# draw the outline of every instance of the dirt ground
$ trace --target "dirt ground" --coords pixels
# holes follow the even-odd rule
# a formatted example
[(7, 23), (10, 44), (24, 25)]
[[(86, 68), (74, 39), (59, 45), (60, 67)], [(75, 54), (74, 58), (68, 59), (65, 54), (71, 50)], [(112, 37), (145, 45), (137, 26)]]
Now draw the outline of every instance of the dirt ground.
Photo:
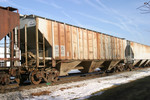
[(135, 81), (129, 82), (131, 83), (123, 84), (118, 86), (105, 91), (103, 94), (95, 96), (93, 96), (85, 100), (150, 100), (150, 76), (149, 76), (141, 79), (139, 79)]

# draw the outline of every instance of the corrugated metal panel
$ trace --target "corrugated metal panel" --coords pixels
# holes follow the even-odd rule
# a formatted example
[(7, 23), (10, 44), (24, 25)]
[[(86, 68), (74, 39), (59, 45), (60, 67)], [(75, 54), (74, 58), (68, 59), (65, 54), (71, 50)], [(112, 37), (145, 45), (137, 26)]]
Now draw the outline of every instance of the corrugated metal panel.
[(111, 47), (110, 44), (111, 46), (110, 40), (110, 36), (108, 36), (108, 59), (111, 59)]
[(115, 57), (115, 40), (113, 36), (112, 38), (112, 59), (116, 58)]
[(117, 38), (115, 38), (115, 59), (117, 59)]
[(58, 36), (59, 40), (59, 49), (60, 55), (60, 59), (65, 59), (65, 35), (64, 28), (64, 24), (60, 23), (58, 23), (59, 33), (59, 38)]
[(124, 41), (120, 39), (120, 47), (121, 45), (120, 52), (120, 56), (122, 60), (122, 51), (123, 45), (122, 41)]
[(83, 47), (84, 53), (84, 59), (88, 59), (88, 48), (87, 35), (87, 30), (83, 29), (83, 38), (84, 42), (83, 45), (84, 49)]
[(100, 52), (101, 45), (101, 41), (100, 43), (101, 40), (100, 35), (99, 33), (95, 34), (97, 35), (97, 59), (100, 59), (100, 54), (101, 50)]
[(112, 43), (110, 35), (109, 38), (109, 59), (112, 59)]
[(120, 52), (121, 58), (122, 60), (123, 58), (123, 54), (122, 56), (123, 51), (122, 53), (123, 49), (123, 40), (121, 40), (121, 49), (120, 47), (121, 51), (121, 54)]
[(109, 36), (105, 35), (105, 41), (104, 39), (105, 43), (105, 59), (109, 59), (109, 56), (108, 53), (109, 55), (108, 50), (108, 37)]
[(67, 55), (67, 59), (72, 59), (72, 46), (71, 37), (72, 39), (71, 34), (71, 30), (69, 25), (65, 25), (66, 31), (66, 49)]
[(117, 59), (116, 58), (115, 54), (116, 56), (116, 51), (115, 47), (116, 49), (115, 41), (115, 37), (113, 37), (113, 59)]
[(77, 59), (80, 59), (80, 53), (79, 40), (79, 28), (77, 28)]
[(118, 47), (117, 42), (117, 38), (115, 38), (115, 59), (119, 58), (118, 57), (118, 52), (117, 54), (118, 50), (117, 45)]
[(115, 36), (114, 39), (114, 59), (117, 59), (117, 42)]
[(123, 45), (124, 43), (123, 48), (123, 58), (125, 58), (125, 52), (127, 44), (126, 40), (123, 40)]
[(101, 47), (100, 48), (100, 57), (101, 59), (105, 59), (105, 46), (104, 41), (105, 39), (103, 34), (100, 34)]
[(105, 39), (106, 39), (105, 35), (102, 35), (103, 41), (103, 59), (106, 59), (106, 48), (105, 43), (106, 45)]
[(131, 43), (131, 48), (134, 55), (134, 59), (150, 59), (150, 47), (145, 45), (139, 44), (140, 43), (131, 42), (130, 45)]
[(89, 59), (93, 59), (93, 35), (92, 31), (88, 31), (88, 45), (89, 53), (88, 51), (89, 57)]
[(120, 59), (120, 39), (117, 38), (118, 48), (118, 59)]
[(106, 48), (106, 35), (102, 35), (103, 41), (103, 59), (106, 59), (106, 51), (107, 53)]
[(121, 43), (120, 45), (121, 42), (119, 38), (118, 41), (118, 46), (119, 44), (118, 48), (119, 52), (118, 50), (118, 58), (121, 59), (121, 55), (120, 57), (121, 53)]
[(73, 45), (72, 43), (73, 47), (73, 59), (77, 59), (78, 55), (77, 46), (77, 28), (72, 26), (72, 34), (73, 38), (72, 36)]
[(110, 37), (106, 36), (106, 45), (105, 43), (106, 47), (106, 59), (109, 59), (109, 38)]
[(125, 47), (126, 46), (125, 42), (126, 44), (125, 40), (122, 40), (122, 59), (126, 58), (125, 57)]
[(94, 59), (97, 59), (98, 54), (97, 53), (97, 33), (95, 32), (93, 32), (93, 49), (94, 47), (93, 53)]
[(78, 29), (79, 37), (79, 59), (83, 59), (83, 51), (84, 53), (83, 48), (83, 33), (82, 29)]
[(111, 59), (111, 47), (110, 36), (106, 37), (108, 38), (108, 44), (107, 42), (108, 46), (108, 59)]
[(116, 48), (116, 52), (117, 56), (116, 54), (117, 57), (115, 58), (119, 59), (119, 41), (118, 40), (120, 39), (116, 38), (116, 45), (117, 43)]
[(55, 48), (55, 52), (54, 50), (55, 55), (55, 59), (59, 59), (60, 55), (59, 51), (60, 53), (59, 46), (59, 40), (58, 36), (59, 38), (58, 29), (58, 23), (57, 22), (53, 22), (54, 36), (54, 47), (52, 48)]
[(112, 59), (114, 59), (114, 50), (115, 52), (114, 47), (114, 37), (111, 38), (112, 43), (111, 41), (112, 49)]

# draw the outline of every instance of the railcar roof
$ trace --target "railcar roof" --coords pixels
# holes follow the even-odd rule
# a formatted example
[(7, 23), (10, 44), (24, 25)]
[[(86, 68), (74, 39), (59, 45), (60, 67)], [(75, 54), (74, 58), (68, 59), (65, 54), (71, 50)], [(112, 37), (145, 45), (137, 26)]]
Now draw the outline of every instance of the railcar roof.
[(19, 10), (17, 8), (9, 7), (4, 7), (0, 6), (1, 9), (9, 10), (10, 11), (14, 11)]
[(103, 34), (108, 36), (117, 38), (125, 40), (124, 39), (126, 38), (122, 38), (115, 36), (104, 33), (90, 29), (78, 26), (70, 24), (64, 22), (58, 21), (51, 19), (39, 16), (35, 15), (24, 15), (19, 17), (24, 18), (32, 18), (36, 17), (44, 19), (53, 21), (57, 22), (68, 25), (73, 26), (78, 28), (85, 29), (89, 31), (91, 31)]
[[(57, 22), (68, 25), (73, 26), (79, 28), (84, 29), (95, 32), (106, 35), (112, 37), (118, 38), (123, 40), (127, 40), (124, 38), (122, 38), (115, 36), (104, 33), (90, 29), (84, 28), (85, 27), (80, 27), (75, 25), (69, 24), (64, 22), (58, 21), (51, 19), (43, 17), (36, 15), (24, 15), (20, 17), (24, 18), (22, 17), (27, 18), (25, 17), (31, 18), (29, 17), (33, 18), (36, 17), (44, 19), (53, 21)], [(139, 43), (134, 41), (128, 40), (128, 41), (140, 44), (142, 43)], [(149, 45), (141, 44), (147, 46), (149, 46), (150, 47)]]

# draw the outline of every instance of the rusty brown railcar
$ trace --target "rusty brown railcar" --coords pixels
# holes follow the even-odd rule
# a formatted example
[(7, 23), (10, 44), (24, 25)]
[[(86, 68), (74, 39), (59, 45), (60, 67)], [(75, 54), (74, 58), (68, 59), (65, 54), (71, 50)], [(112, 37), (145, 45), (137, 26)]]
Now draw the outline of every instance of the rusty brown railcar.
[[(20, 25), (20, 17), (18, 11), (18, 9), (10, 7), (0, 7), (0, 46), (2, 51), (4, 51), (1, 57), (0, 58), (0, 62), (3, 63), (5, 63), (0, 66), (0, 84), (8, 84), (13, 81), (15, 81), (19, 82), (19, 75), (20, 77), (19, 67), (21, 66), (20, 63), (20, 33), (19, 29)], [(10, 77), (15, 77), (15, 79), (11, 80), (10, 81)]]

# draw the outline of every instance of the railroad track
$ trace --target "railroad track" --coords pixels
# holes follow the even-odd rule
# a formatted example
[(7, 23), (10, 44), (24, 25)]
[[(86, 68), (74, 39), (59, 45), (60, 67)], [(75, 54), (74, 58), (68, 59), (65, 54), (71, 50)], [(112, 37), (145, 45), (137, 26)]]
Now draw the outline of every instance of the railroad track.
[[(24, 83), (24, 84), (19, 86), (18, 84), (12, 84), (4, 86), (0, 86), (0, 93), (6, 93), (10, 92), (21, 91), (35, 88), (39, 87), (48, 86), (52, 86), (66, 83), (73, 82), (81, 81), (95, 78), (107, 76), (118, 74), (124, 72), (128, 72), (128, 70), (125, 71), (112, 73), (106, 73), (98, 71), (90, 73), (84, 73), (86, 74), (81, 73), (77, 73), (71, 74), (68, 76), (59, 77), (59, 80), (57, 82), (53, 83), (54, 82), (50, 83), (45, 83), (44, 81), (41, 83), (37, 85), (31, 84), (29, 81)], [(141, 67), (137, 67), (132, 70), (133, 71), (139, 70), (144, 68)], [(144, 67), (147, 68), (149, 67)]]

